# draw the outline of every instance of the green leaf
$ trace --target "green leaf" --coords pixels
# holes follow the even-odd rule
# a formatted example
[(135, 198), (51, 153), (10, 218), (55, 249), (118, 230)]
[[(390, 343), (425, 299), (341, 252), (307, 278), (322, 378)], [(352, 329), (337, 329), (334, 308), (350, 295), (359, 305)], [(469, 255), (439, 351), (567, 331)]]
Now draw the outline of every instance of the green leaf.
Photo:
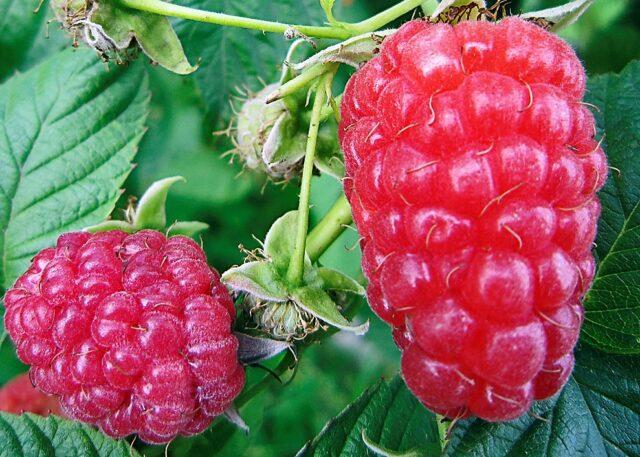
[(533, 409), (533, 413), (507, 423), (489, 423), (479, 419), (463, 420), (455, 426), (445, 455), (455, 457), (463, 456), (492, 457), (528, 455), (535, 456), (547, 455), (557, 457), (627, 456), (640, 455), (640, 382), (638, 378), (639, 356), (608, 355), (584, 345), (578, 348), (574, 373), (560, 395), (550, 400), (536, 404)]
[(64, 419), (51, 415), (46, 418), (37, 415), (29, 414), (16, 415), (0, 412), (0, 456), (54, 456), (141, 457), (138, 452), (124, 440), (114, 440), (85, 424)]
[(193, 237), (199, 233), (204, 231), (208, 229), (209, 225), (206, 223), (198, 221), (179, 221), (174, 223), (167, 228), (167, 234), (172, 236), (177, 235), (181, 235), (191, 237)]
[(180, 42), (167, 17), (117, 6), (114, 2), (100, 2), (97, 10), (92, 13), (91, 18), (92, 22), (101, 26), (106, 34), (115, 44), (118, 49), (127, 49), (134, 39), (146, 55), (153, 61), (165, 68), (177, 74), (189, 74), (198, 69), (189, 63)]
[(353, 325), (341, 315), (337, 305), (327, 293), (319, 288), (307, 286), (296, 289), (291, 292), (291, 297), (297, 305), (320, 320), (340, 329), (351, 331), (358, 335), (366, 333), (369, 327), (369, 322), (359, 325)]
[(319, 276), (323, 283), (323, 290), (329, 290), (347, 292), (357, 294), (363, 296), (365, 295), (365, 291), (364, 287), (351, 277), (339, 271), (332, 269), (323, 267), (319, 267), (317, 270)]
[(67, 41), (62, 33), (51, 27), (50, 34), (47, 34), (47, 16), (49, 1), (45, 1), (41, 7), (39, 13), (35, 15), (34, 10), (38, 4), (38, 0), (0, 0), (0, 11), (2, 15), (0, 19), (0, 70), (0, 82), (16, 71), (24, 71), (46, 56), (62, 48)]
[(140, 230), (145, 228), (159, 230), (165, 229), (167, 222), (165, 207), (168, 193), (172, 185), (178, 182), (187, 182), (182, 176), (173, 176), (156, 181), (147, 189), (138, 202), (133, 220), (133, 224), (136, 229)]
[(599, 134), (604, 137), (603, 147), (607, 154), (610, 166), (621, 171), (609, 174), (608, 182), (599, 194), (602, 205), (602, 214), (600, 219), (596, 253), (600, 261), (594, 282), (584, 302), (586, 312), (583, 333), (584, 340), (604, 350), (619, 353), (640, 353), (640, 230), (640, 128), (640, 84), (640, 61), (634, 61), (619, 75), (609, 74), (592, 78), (589, 82), (588, 100), (600, 109), (595, 114), (598, 122)]
[[(237, 87), (249, 87), (255, 91), (262, 87), (258, 79), (268, 82), (277, 82), (280, 67), (290, 44), (280, 35), (200, 23), (192, 21), (179, 21), (175, 27), (188, 55), (201, 59), (202, 63), (198, 71), (194, 74), (203, 96), (209, 113), (219, 118), (220, 127), (231, 114), (229, 103), (230, 94), (237, 93)], [(318, 18), (322, 18), (322, 11), (317, 0), (283, 0), (277, 1), (245, 0), (240, 1), (222, 0), (187, 0), (182, 2), (185, 6), (243, 16), (290, 23), (318, 24)]]
[(125, 70), (112, 68), (109, 72), (91, 51), (69, 51), (58, 53), (28, 72), (14, 77), (0, 87), (0, 169), (0, 250), (2, 257), (0, 268), (0, 282), (6, 289), (24, 271), (33, 255), (43, 248), (52, 245), (60, 233), (79, 229), (102, 221), (112, 210), (120, 194), (119, 187), (129, 173), (137, 145), (144, 132), (143, 125), (147, 114), (149, 95), (146, 76), (142, 66), (135, 65)]
[(366, 391), (336, 417), (328, 422), (318, 436), (299, 451), (298, 457), (321, 456), (347, 456), (354, 457), (375, 455), (367, 446), (361, 436), (366, 433), (367, 440), (383, 448), (400, 452), (405, 452), (420, 449), (424, 451), (419, 455), (436, 456), (440, 454), (439, 436), (435, 415), (424, 408), (405, 386), (401, 378), (397, 376), (388, 383), (381, 381)]
[(288, 297), (285, 287), (269, 261), (256, 261), (246, 263), (228, 270), (222, 275), (222, 281), (229, 287), (236, 291), (240, 291), (249, 293), (261, 299), (279, 302), (286, 301)]

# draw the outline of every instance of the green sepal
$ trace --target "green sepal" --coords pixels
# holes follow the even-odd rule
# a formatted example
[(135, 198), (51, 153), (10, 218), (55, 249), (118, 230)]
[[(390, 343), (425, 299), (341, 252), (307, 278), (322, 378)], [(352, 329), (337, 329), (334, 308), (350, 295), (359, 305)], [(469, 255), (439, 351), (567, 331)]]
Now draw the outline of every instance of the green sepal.
[[(279, 274), (284, 278), (286, 274), (294, 249), (297, 225), (298, 211), (290, 211), (276, 220), (266, 235), (264, 242), (264, 253), (267, 258), (270, 259)], [(305, 273), (307, 273), (312, 267), (309, 257), (305, 254)]]
[(167, 236), (181, 235), (189, 237), (192, 237), (199, 233), (208, 229), (209, 225), (206, 223), (198, 221), (179, 221), (174, 223), (167, 228)]
[(542, 19), (551, 23), (552, 25), (550, 30), (556, 32), (563, 29), (577, 21), (587, 10), (594, 2), (596, 0), (574, 0), (559, 6), (542, 10), (522, 14), (520, 17), (527, 19)]
[(101, 223), (91, 226), (85, 228), (84, 231), (91, 233), (105, 232), (107, 231), (118, 230), (127, 233), (133, 233), (137, 230), (128, 222), (119, 220), (107, 220)]
[(154, 182), (145, 192), (138, 202), (132, 224), (137, 230), (146, 229), (163, 230), (166, 226), (167, 221), (165, 208), (168, 193), (172, 185), (179, 181), (186, 182), (185, 178), (178, 176), (174, 176)]
[(351, 331), (358, 335), (362, 335), (368, 331), (369, 325), (368, 321), (360, 325), (352, 325), (340, 312), (337, 305), (329, 295), (323, 290), (319, 288), (310, 286), (308, 287), (301, 287), (296, 289), (291, 292), (291, 298), (302, 309), (326, 323), (342, 330), (346, 330)]
[(119, 50), (127, 49), (134, 39), (146, 55), (152, 60), (168, 70), (178, 74), (191, 74), (198, 68), (189, 63), (181, 43), (167, 17), (122, 7), (113, 1), (105, 2), (101, 1), (91, 15), (90, 21), (102, 27), (103, 32), (108, 36)]
[(396, 31), (391, 29), (362, 34), (348, 39), (342, 42), (327, 48), (315, 54), (311, 57), (297, 64), (290, 64), (292, 69), (299, 72), (309, 68), (317, 64), (336, 62), (347, 64), (357, 68), (362, 64), (372, 59), (376, 54), (383, 39)]
[(318, 267), (317, 270), (318, 275), (322, 282), (324, 290), (331, 291), (335, 291), (351, 293), (362, 296), (364, 296), (366, 292), (363, 286), (355, 280), (342, 272), (332, 269), (324, 267)]
[(147, 229), (165, 231), (168, 236), (182, 235), (191, 237), (208, 228), (208, 224), (198, 221), (176, 221), (167, 228), (166, 205), (167, 195), (172, 185), (179, 181), (186, 182), (182, 176), (174, 176), (154, 182), (145, 192), (134, 209), (132, 205), (127, 211), (125, 220), (107, 220), (99, 224), (87, 227), (83, 230), (91, 233), (118, 230), (128, 233), (134, 233), (140, 230)]
[(271, 262), (267, 260), (250, 262), (231, 268), (224, 273), (221, 278), (226, 285), (235, 291), (239, 291), (244, 292), (263, 300), (278, 302), (285, 302), (288, 298), (287, 289), (276, 272)]

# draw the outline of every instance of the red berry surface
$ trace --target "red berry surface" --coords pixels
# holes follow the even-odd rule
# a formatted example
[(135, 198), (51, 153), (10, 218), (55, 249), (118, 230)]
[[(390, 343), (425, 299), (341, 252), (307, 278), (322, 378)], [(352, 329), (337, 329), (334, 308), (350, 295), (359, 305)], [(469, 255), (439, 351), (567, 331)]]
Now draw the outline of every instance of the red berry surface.
[(34, 387), (30, 379), (28, 374), (22, 374), (11, 380), (0, 389), (0, 411), (16, 414), (20, 414), (27, 412), (43, 416), (48, 416), (49, 414), (62, 415), (60, 404), (57, 398), (46, 395)]
[(245, 372), (237, 358), (238, 342), (230, 330), (235, 313), (232, 300), (216, 271), (208, 267), (203, 249), (191, 239), (181, 236), (166, 238), (161, 232), (144, 230), (130, 235), (116, 231), (94, 234), (70, 233), (60, 236), (55, 247), (42, 250), (35, 258), (27, 271), (6, 294), (5, 327), (16, 346), (19, 358), (31, 367), (31, 379), (42, 392), (59, 396), (64, 413), (71, 418), (95, 424), (112, 437), (122, 437), (135, 433), (148, 443), (165, 443), (180, 435), (190, 435), (202, 432), (214, 418), (228, 408), (244, 386)]
[(402, 369), (407, 385), (428, 408), (451, 417), (474, 415), (492, 421), (510, 420), (526, 412), (533, 400), (546, 398), (556, 393), (566, 381), (574, 364), (572, 353), (582, 321), (581, 299), (592, 281), (594, 260), (591, 251), (601, 206), (596, 195), (607, 177), (607, 160), (595, 137), (595, 120), (583, 100), (586, 76), (579, 59), (568, 44), (534, 24), (510, 17), (497, 23), (468, 21), (455, 25), (410, 21), (383, 42), (379, 54), (354, 74), (343, 95), (340, 137), (347, 170), (345, 188), (362, 241), (364, 271), (369, 281), (368, 298), (373, 311), (394, 327), (394, 339), (403, 352)]

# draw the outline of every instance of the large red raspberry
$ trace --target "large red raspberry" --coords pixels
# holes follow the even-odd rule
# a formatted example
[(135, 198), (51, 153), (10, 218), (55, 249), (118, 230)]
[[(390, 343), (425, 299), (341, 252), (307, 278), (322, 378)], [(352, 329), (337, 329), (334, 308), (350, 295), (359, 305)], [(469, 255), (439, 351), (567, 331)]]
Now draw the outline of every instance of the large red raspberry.
[(30, 379), (28, 374), (21, 374), (0, 388), (0, 411), (16, 414), (20, 414), (28, 412), (43, 416), (47, 416), (51, 414), (61, 415), (60, 403), (56, 397), (46, 395), (34, 387)]
[(549, 398), (563, 386), (573, 366), (573, 350), (582, 320), (581, 299), (593, 279), (594, 263), (591, 248), (601, 207), (596, 195), (607, 177), (607, 161), (595, 137), (594, 117), (582, 102), (586, 79), (583, 67), (568, 43), (534, 25), (514, 17), (498, 22), (463, 22), (455, 26), (417, 21), (407, 23), (383, 42), (380, 53), (350, 79), (343, 97), (340, 136), (347, 169), (345, 186), (363, 242), (363, 269), (369, 281), (368, 302), (380, 317), (395, 327), (394, 340), (403, 349), (402, 368), (407, 385), (429, 408), (451, 417), (473, 414), (488, 420), (507, 420), (525, 413), (533, 399)]
[(19, 358), (31, 367), (31, 378), (42, 391), (59, 396), (63, 410), (69, 417), (98, 425), (109, 436), (123, 437), (136, 432), (146, 443), (170, 442), (177, 434), (190, 435), (202, 432), (214, 418), (228, 408), (244, 385), (245, 373), (237, 357), (238, 341), (230, 330), (235, 314), (232, 301), (217, 272), (208, 266), (202, 249), (191, 239), (181, 236), (166, 238), (161, 232), (144, 230), (131, 235), (116, 231), (95, 234), (69, 233), (59, 237), (56, 247), (46, 249), (37, 254), (27, 271), (6, 294), (6, 329), (16, 345)]

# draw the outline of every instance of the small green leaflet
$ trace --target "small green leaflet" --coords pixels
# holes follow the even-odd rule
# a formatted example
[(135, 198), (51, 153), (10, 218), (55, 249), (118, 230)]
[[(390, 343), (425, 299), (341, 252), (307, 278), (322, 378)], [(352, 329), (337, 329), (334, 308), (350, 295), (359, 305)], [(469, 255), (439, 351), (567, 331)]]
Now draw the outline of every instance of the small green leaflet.
[(602, 205), (602, 213), (599, 223), (596, 251), (599, 261), (595, 280), (584, 302), (586, 313), (583, 328), (583, 340), (606, 351), (621, 353), (640, 353), (640, 103), (640, 60), (629, 64), (620, 75), (609, 74), (590, 78), (586, 100), (597, 106), (599, 111), (594, 113), (598, 121), (599, 137), (603, 138), (603, 146), (613, 171), (609, 175), (607, 183), (599, 195)]
[(401, 378), (397, 376), (389, 382), (380, 381), (367, 390), (336, 417), (328, 422), (318, 436), (299, 451), (297, 457), (324, 456), (340, 456), (359, 457), (378, 455), (371, 449), (383, 449), (395, 452), (399, 455), (418, 455), (432, 457), (440, 455), (439, 435), (435, 415), (424, 408), (406, 387)]
[(113, 68), (107, 70), (93, 52), (67, 50), (55, 55), (26, 73), (15, 76), (0, 87), (0, 190), (0, 252), (2, 256), (0, 267), (0, 284), (7, 289), (27, 267), (31, 258), (40, 250), (55, 243), (57, 236), (63, 232), (80, 229), (101, 221), (111, 212), (120, 194), (120, 186), (132, 168), (131, 162), (143, 133), (150, 95), (144, 68), (138, 64), (127, 69)]
[(51, 415), (46, 418), (31, 414), (14, 415), (0, 412), (0, 457), (27, 456), (41, 455), (46, 456), (83, 456), (106, 457), (140, 457), (139, 453), (125, 441), (112, 439), (100, 432), (84, 424), (64, 419)]
[(451, 457), (551, 456), (556, 457), (635, 456), (640, 455), (640, 381), (638, 376), (639, 356), (623, 356), (606, 354), (584, 345), (576, 351), (576, 366), (572, 376), (560, 395), (534, 406), (533, 413), (507, 423), (489, 423), (479, 419), (464, 420), (454, 426), (450, 442), (445, 450), (445, 455)]

